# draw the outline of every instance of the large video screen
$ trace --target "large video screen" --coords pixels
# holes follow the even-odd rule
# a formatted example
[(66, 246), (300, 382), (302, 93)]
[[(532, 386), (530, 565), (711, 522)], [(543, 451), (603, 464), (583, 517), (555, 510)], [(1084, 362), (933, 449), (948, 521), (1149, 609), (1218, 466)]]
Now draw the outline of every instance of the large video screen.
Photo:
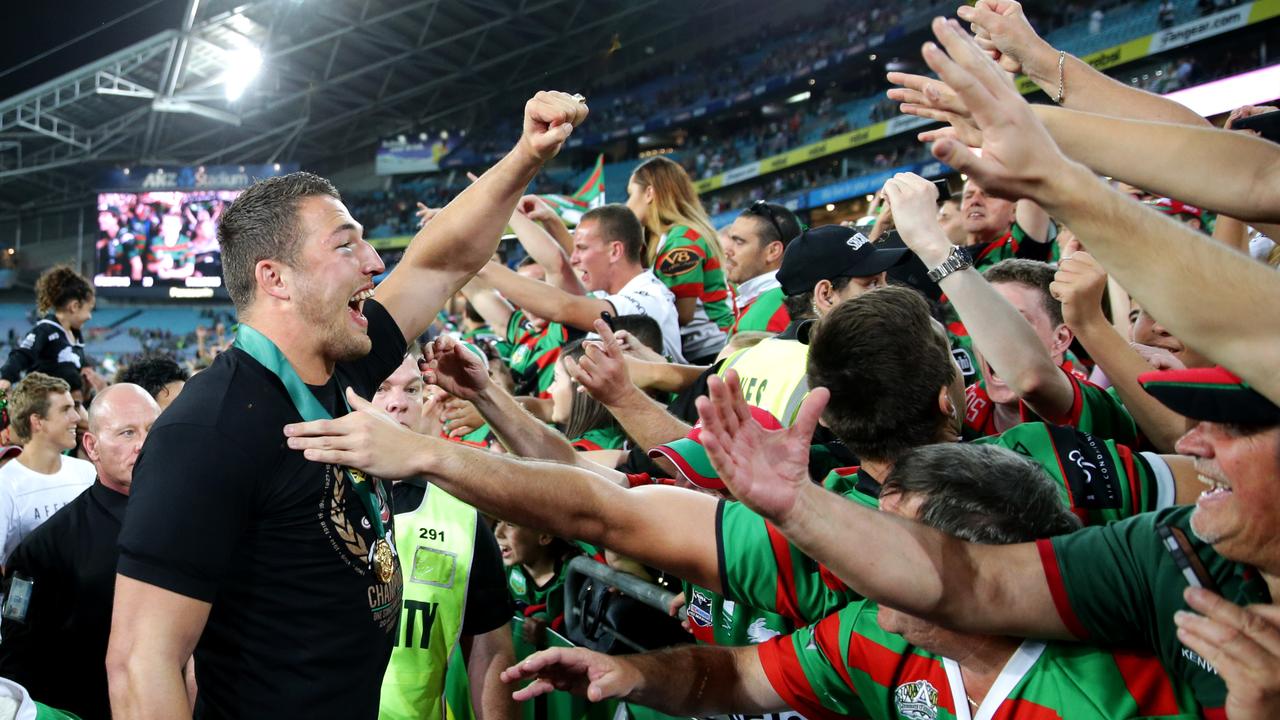
[(98, 196), (98, 236), (96, 244), (96, 271), (94, 283), (99, 293), (125, 297), (200, 300), (227, 299), (221, 276), (221, 253), (216, 234), (217, 222), (222, 212), (239, 195), (240, 190), (220, 191), (121, 193), (103, 193)]

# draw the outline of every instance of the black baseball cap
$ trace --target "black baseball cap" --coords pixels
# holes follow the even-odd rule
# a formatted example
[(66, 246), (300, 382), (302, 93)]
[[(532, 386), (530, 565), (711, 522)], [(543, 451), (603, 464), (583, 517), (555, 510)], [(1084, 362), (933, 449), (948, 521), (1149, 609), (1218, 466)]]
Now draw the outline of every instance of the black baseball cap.
[(783, 291), (788, 297), (812, 291), (817, 282), (824, 279), (831, 280), (842, 277), (867, 277), (879, 274), (902, 261), (908, 254), (906, 247), (892, 248), (884, 247), (867, 239), (865, 235), (851, 228), (837, 225), (829, 225), (809, 229), (802, 233), (787, 245), (777, 277)]
[(1178, 413), (1192, 419), (1227, 424), (1258, 425), (1280, 425), (1280, 407), (1260, 394), (1239, 377), (1220, 366), (1207, 368), (1197, 368), (1146, 372), (1138, 376), (1138, 380), (1145, 390), (1163, 404)]

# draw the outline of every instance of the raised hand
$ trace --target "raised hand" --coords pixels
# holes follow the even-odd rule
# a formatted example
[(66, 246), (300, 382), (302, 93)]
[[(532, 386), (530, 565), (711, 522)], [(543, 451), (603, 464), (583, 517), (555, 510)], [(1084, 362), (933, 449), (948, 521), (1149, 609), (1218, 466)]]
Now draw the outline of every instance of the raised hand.
[(444, 427), (450, 438), (461, 438), (473, 432), (485, 424), (485, 420), (473, 403), (456, 398), (450, 398), (445, 401), (442, 415)]
[(419, 474), (418, 455), (433, 442), (445, 442), (425, 437), (405, 427), (348, 388), (345, 396), (354, 410), (341, 418), (289, 424), (284, 429), (289, 448), (303, 451), (306, 459), (316, 462), (354, 467), (384, 479), (399, 479)]
[(951, 126), (920, 132), (916, 137), (922, 142), (932, 142), (945, 137), (953, 138), (971, 147), (979, 147), (982, 143), (982, 133), (973, 123), (968, 109), (952, 89), (940, 80), (919, 75), (891, 71), (887, 76), (888, 81), (901, 87), (889, 89), (886, 94), (890, 99), (900, 102), (900, 112), (946, 123)]
[(452, 336), (446, 334), (440, 336), (424, 346), (424, 376), (428, 384), (436, 385), (454, 397), (472, 403), (489, 386), (491, 381), (482, 359)]
[(932, 29), (942, 47), (926, 42), (922, 53), (926, 62), (970, 110), (975, 124), (983, 134), (981, 158), (957, 139), (943, 138), (934, 143), (932, 152), (935, 157), (974, 179), (988, 192), (1004, 198), (1042, 200), (1053, 191), (1049, 188), (1071, 166), (1020, 94), (1010, 85), (1001, 70), (955, 22), (938, 18), (933, 21)]
[(522, 197), (516, 207), (517, 212), (531, 220), (538, 222), (543, 222), (554, 219), (557, 217), (554, 211), (546, 202), (536, 195), (529, 194)]
[(1178, 638), (1185, 647), (1198, 654), (1214, 668), (1227, 685), (1226, 716), (1234, 720), (1260, 720), (1280, 717), (1280, 638), (1280, 606), (1263, 603), (1241, 607), (1210, 591), (1200, 588), (1188, 588), (1183, 595), (1194, 612), (1179, 612), (1175, 614)]
[(615, 406), (631, 392), (636, 389), (629, 376), (622, 350), (617, 338), (604, 320), (598, 318), (593, 324), (601, 340), (584, 342), (584, 355), (576, 361), (570, 358), (564, 358), (564, 366), (570, 377), (581, 385), (592, 397), (606, 406)]
[(520, 146), (541, 162), (549, 160), (557, 154), (576, 126), (585, 120), (589, 112), (584, 100), (580, 95), (571, 95), (556, 91), (539, 91), (526, 104)]
[(898, 173), (885, 184), (884, 191), (894, 212), (896, 227), (905, 244), (919, 257), (926, 267), (934, 267), (945, 261), (952, 247), (937, 221), (937, 188), (928, 180), (913, 173)]
[(623, 353), (638, 360), (649, 362), (666, 363), (666, 358), (638, 340), (633, 334), (625, 330), (621, 330), (614, 334)]
[(1100, 264), (1087, 253), (1078, 252), (1062, 259), (1050, 288), (1051, 295), (1061, 302), (1064, 321), (1073, 331), (1090, 324), (1107, 323), (1102, 307), (1103, 295), (1107, 285), (1107, 276)]
[(419, 220), (419, 228), (425, 227), (428, 222), (441, 212), (441, 208), (431, 208), (421, 202), (417, 202), (417, 209), (415, 213)]
[(614, 657), (581, 648), (554, 648), (535, 653), (519, 663), (503, 671), (500, 676), (503, 681), (509, 683), (533, 679), (530, 685), (513, 693), (513, 699), (522, 702), (557, 690), (569, 692), (595, 702), (611, 698), (622, 698), (630, 694), (642, 680), (640, 674), (622, 657)]
[(1031, 72), (1049, 56), (1056, 55), (1055, 50), (1037, 34), (1030, 24), (1023, 11), (1020, 3), (1013, 0), (980, 0), (973, 6), (964, 5), (957, 9), (957, 16), (969, 23), (979, 47), (988, 52), (1001, 68), (1011, 73)]
[(709, 395), (696, 400), (702, 425), (701, 440), (713, 465), (735, 498), (775, 523), (785, 524), (795, 508), (801, 489), (810, 482), (808, 466), (811, 439), (830, 393), (826, 388), (815, 388), (803, 402), (792, 426), (778, 430), (767, 430), (751, 416), (750, 407), (742, 396), (739, 380), (735, 371), (729, 370), (724, 380), (713, 376), (708, 381)]

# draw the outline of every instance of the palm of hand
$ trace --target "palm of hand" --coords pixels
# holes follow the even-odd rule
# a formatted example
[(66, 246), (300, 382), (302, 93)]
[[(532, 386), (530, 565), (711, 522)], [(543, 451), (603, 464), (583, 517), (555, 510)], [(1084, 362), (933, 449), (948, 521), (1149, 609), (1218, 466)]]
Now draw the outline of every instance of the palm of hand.
[(462, 399), (473, 400), (483, 388), (488, 378), (483, 367), (460, 355), (458, 350), (444, 355), (436, 360), (436, 383), (449, 394)]
[(807, 438), (799, 437), (789, 429), (769, 431), (753, 421), (743, 425), (727, 450), (730, 457), (726, 463), (729, 467), (718, 469), (737, 499), (766, 517), (776, 518), (785, 517), (795, 504), (801, 487), (809, 481), (808, 471), (809, 445)]

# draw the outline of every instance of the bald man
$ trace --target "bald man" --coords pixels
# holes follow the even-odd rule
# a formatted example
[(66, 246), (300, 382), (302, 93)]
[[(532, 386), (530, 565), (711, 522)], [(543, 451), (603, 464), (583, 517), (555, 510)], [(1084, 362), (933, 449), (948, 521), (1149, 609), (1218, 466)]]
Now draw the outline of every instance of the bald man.
[(96, 482), (24, 539), (16, 548), (5, 571), (10, 597), (0, 624), (0, 675), (22, 684), (38, 702), (73, 712), (85, 719), (110, 717), (105, 664), (117, 563), (117, 541), (130, 490), (134, 465), (144, 440), (161, 408), (140, 385), (116, 383), (97, 395), (89, 411), (89, 428), (83, 443), (97, 473)]

